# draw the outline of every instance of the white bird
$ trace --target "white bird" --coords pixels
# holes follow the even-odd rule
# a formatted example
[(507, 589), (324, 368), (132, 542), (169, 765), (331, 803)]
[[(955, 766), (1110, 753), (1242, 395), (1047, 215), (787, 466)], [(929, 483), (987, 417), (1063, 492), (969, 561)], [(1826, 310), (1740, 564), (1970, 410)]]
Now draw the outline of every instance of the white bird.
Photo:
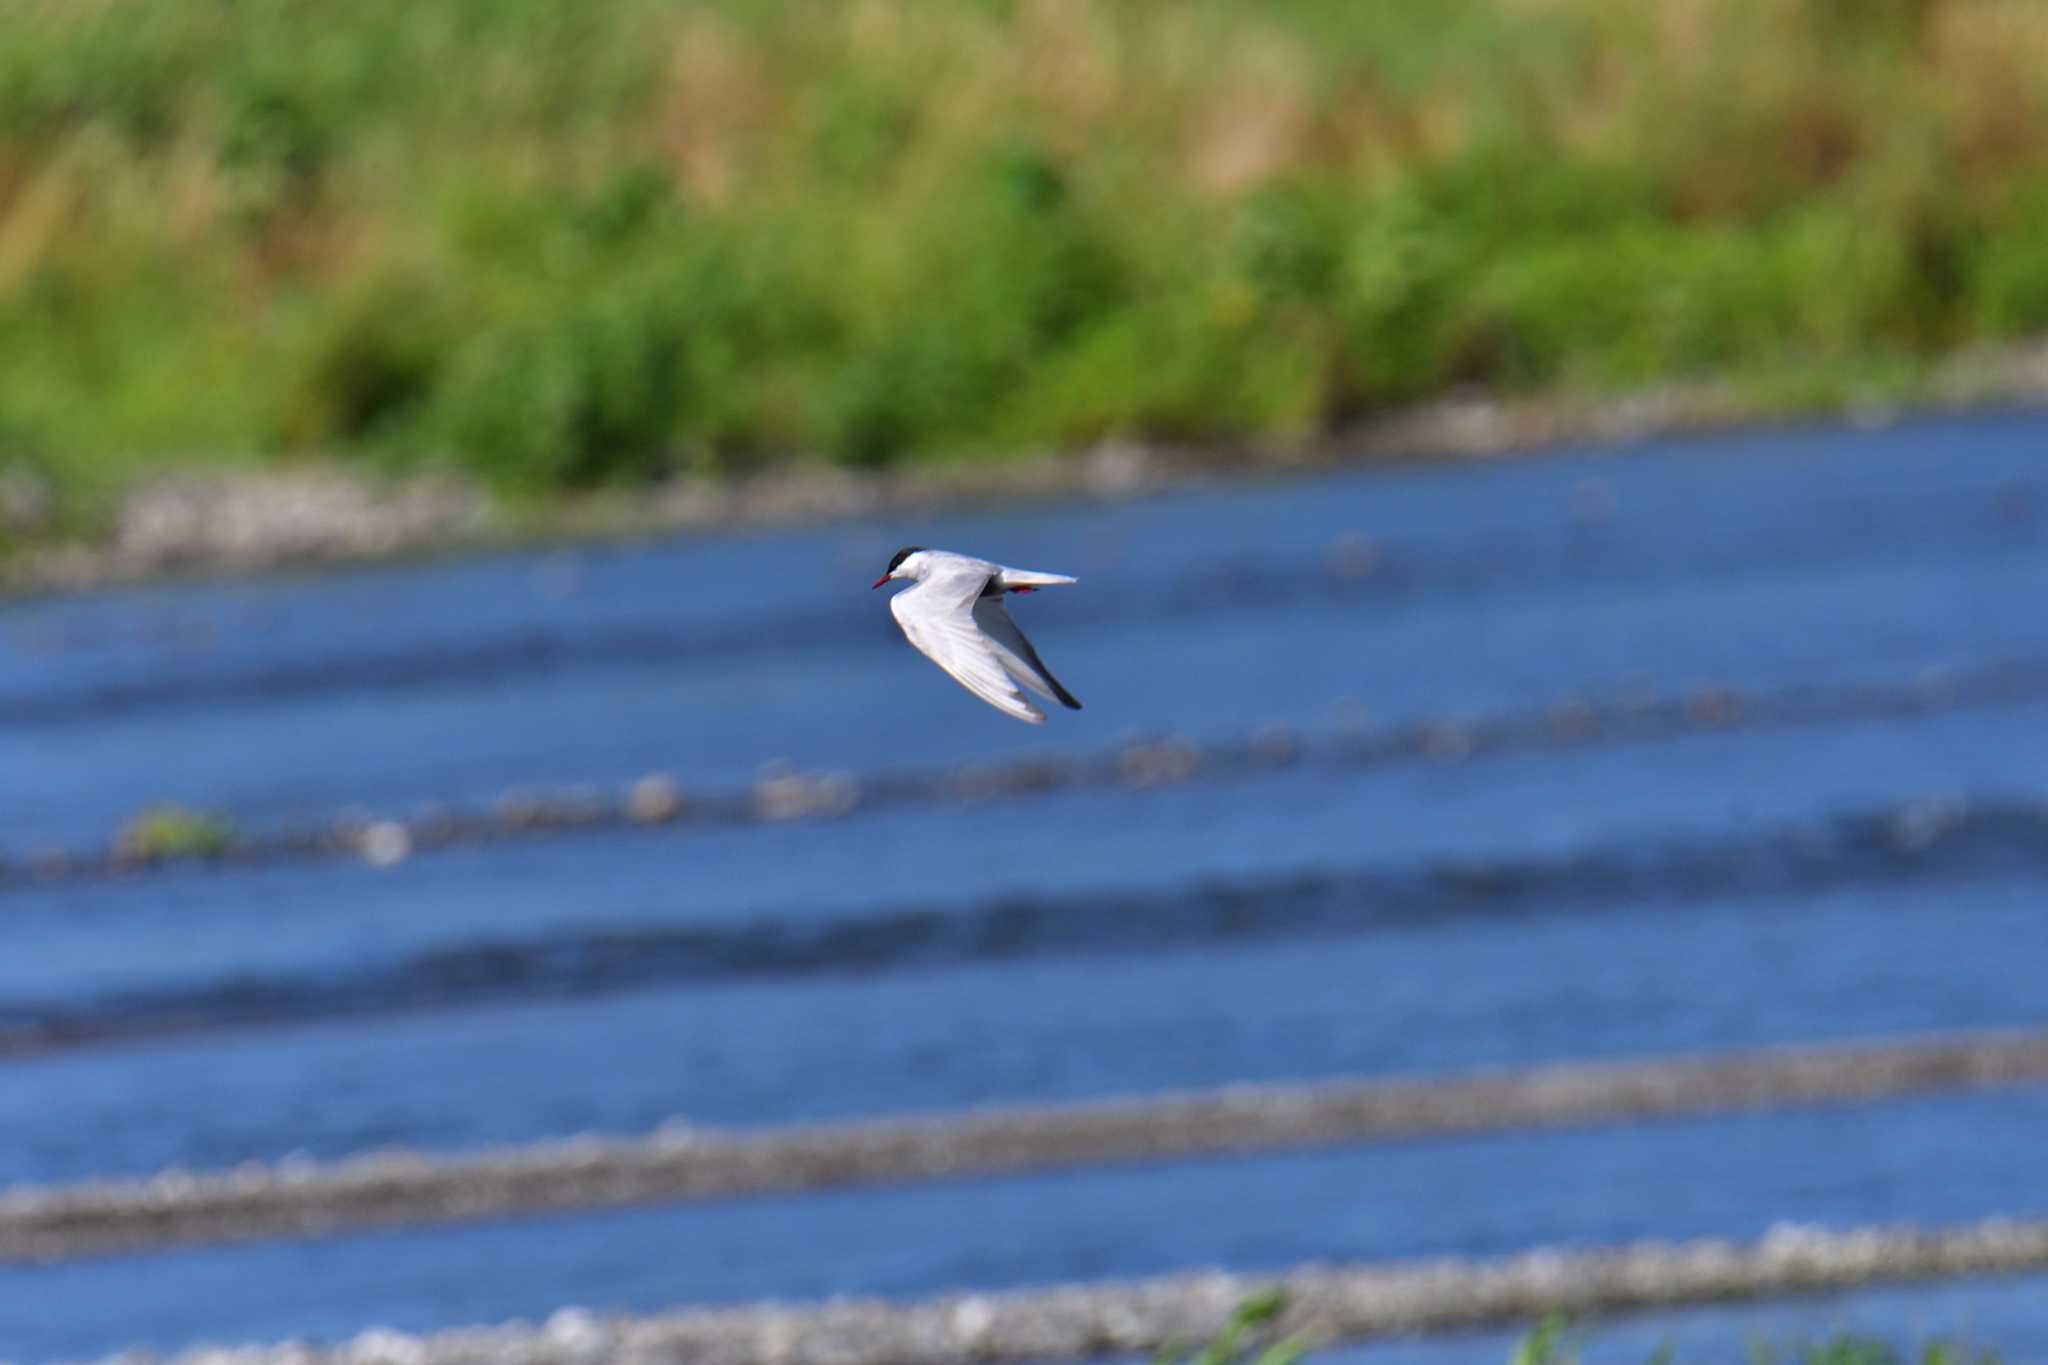
[(898, 551), (872, 587), (877, 588), (894, 579), (912, 579), (916, 585), (890, 599), (891, 612), (911, 643), (974, 694), (1006, 714), (1031, 724), (1043, 723), (1044, 715), (1019, 689), (1018, 682), (1046, 698), (1077, 710), (1082, 706), (1050, 672), (1004, 608), (1005, 594), (1030, 592), (1044, 586), (1076, 583), (1070, 576), (1012, 568), (952, 552), (911, 545)]

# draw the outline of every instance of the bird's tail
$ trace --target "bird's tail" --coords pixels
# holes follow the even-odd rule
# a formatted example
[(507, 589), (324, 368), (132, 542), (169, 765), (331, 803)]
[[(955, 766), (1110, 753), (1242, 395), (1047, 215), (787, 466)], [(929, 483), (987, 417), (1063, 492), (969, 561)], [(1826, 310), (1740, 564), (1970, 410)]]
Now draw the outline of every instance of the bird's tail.
[(1078, 580), (1074, 577), (1037, 571), (1005, 569), (1002, 575), (1002, 585), (1007, 590), (1025, 589), (1038, 587), (1075, 584)]

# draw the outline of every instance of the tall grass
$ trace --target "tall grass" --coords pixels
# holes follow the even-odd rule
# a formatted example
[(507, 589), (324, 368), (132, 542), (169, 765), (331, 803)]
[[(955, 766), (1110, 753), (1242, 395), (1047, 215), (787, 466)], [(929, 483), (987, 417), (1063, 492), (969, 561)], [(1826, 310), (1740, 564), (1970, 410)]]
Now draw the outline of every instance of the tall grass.
[(815, 453), (855, 463), (1087, 443), (1113, 434), (1212, 441), (1298, 437), (1457, 385), (1597, 391), (1709, 374), (1767, 387), (1907, 366), (1956, 346), (2048, 330), (2048, 13), (2036, 0), (931, 0), (128, 0), (0, 0), (0, 459), (34, 463), (85, 495), (170, 461), (330, 451), (401, 467), (452, 461), (502, 483), (542, 488)]

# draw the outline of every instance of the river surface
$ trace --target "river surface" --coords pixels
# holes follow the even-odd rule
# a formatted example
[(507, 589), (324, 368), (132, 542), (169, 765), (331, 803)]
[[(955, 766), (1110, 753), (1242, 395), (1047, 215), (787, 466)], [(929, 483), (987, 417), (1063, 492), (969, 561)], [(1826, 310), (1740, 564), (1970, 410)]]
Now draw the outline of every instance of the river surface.
[[(169, 585), (0, 606), (0, 1188), (400, 1146), (444, 1151), (683, 1122), (741, 1127), (1283, 1080), (1345, 1079), (2048, 1023), (2048, 417), (2022, 413), (1687, 440), (1628, 450), (1273, 480), (1110, 503), (1048, 504), (832, 528), (489, 556), (251, 583)], [(2048, 1215), (2048, 1087), (1582, 1130), (1524, 1133), (530, 1219), (0, 1269), (0, 1359), (37, 1362), (213, 1341), (342, 1340), (373, 1324), (416, 1330), (593, 1310), (1024, 1286), (1078, 1279), (1708, 1235), (1753, 1239), (1784, 1220), (1834, 1225)], [(793, 769), (863, 792), (983, 766), (1072, 771), (1165, 739), (1193, 756), (1281, 743), (1294, 761), (946, 800), (861, 801), (827, 818), (600, 826), (462, 842), (377, 868), (353, 858), (285, 856), (109, 876), (80, 863), (146, 806), (179, 802), (262, 839), (360, 813), (491, 812), (516, 793), (618, 795), (648, 773), (721, 797)], [(1015, 602), (1015, 615), (1086, 709), (1026, 728), (980, 704), (907, 648), (869, 583), (903, 542), (939, 544), (1083, 580)], [(1732, 1358), (1753, 1330), (1962, 1334), (2023, 1360), (2048, 1353), (2048, 1278), (1915, 1287), (1639, 1319), (1594, 1332), (1594, 1361), (1644, 1360), (1661, 1341)], [(1347, 1352), (1372, 1365), (1504, 1359), (1506, 1338), (1479, 1336)], [(1645, 730), (1573, 719), (1677, 715)]]

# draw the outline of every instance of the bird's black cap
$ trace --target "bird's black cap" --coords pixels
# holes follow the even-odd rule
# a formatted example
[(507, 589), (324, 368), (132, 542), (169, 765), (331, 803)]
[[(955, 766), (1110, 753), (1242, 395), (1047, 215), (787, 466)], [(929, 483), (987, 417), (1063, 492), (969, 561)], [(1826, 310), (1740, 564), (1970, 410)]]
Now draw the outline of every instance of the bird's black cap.
[(911, 555), (922, 551), (928, 547), (921, 546), (907, 546), (897, 550), (888, 563), (888, 572), (892, 573)]

